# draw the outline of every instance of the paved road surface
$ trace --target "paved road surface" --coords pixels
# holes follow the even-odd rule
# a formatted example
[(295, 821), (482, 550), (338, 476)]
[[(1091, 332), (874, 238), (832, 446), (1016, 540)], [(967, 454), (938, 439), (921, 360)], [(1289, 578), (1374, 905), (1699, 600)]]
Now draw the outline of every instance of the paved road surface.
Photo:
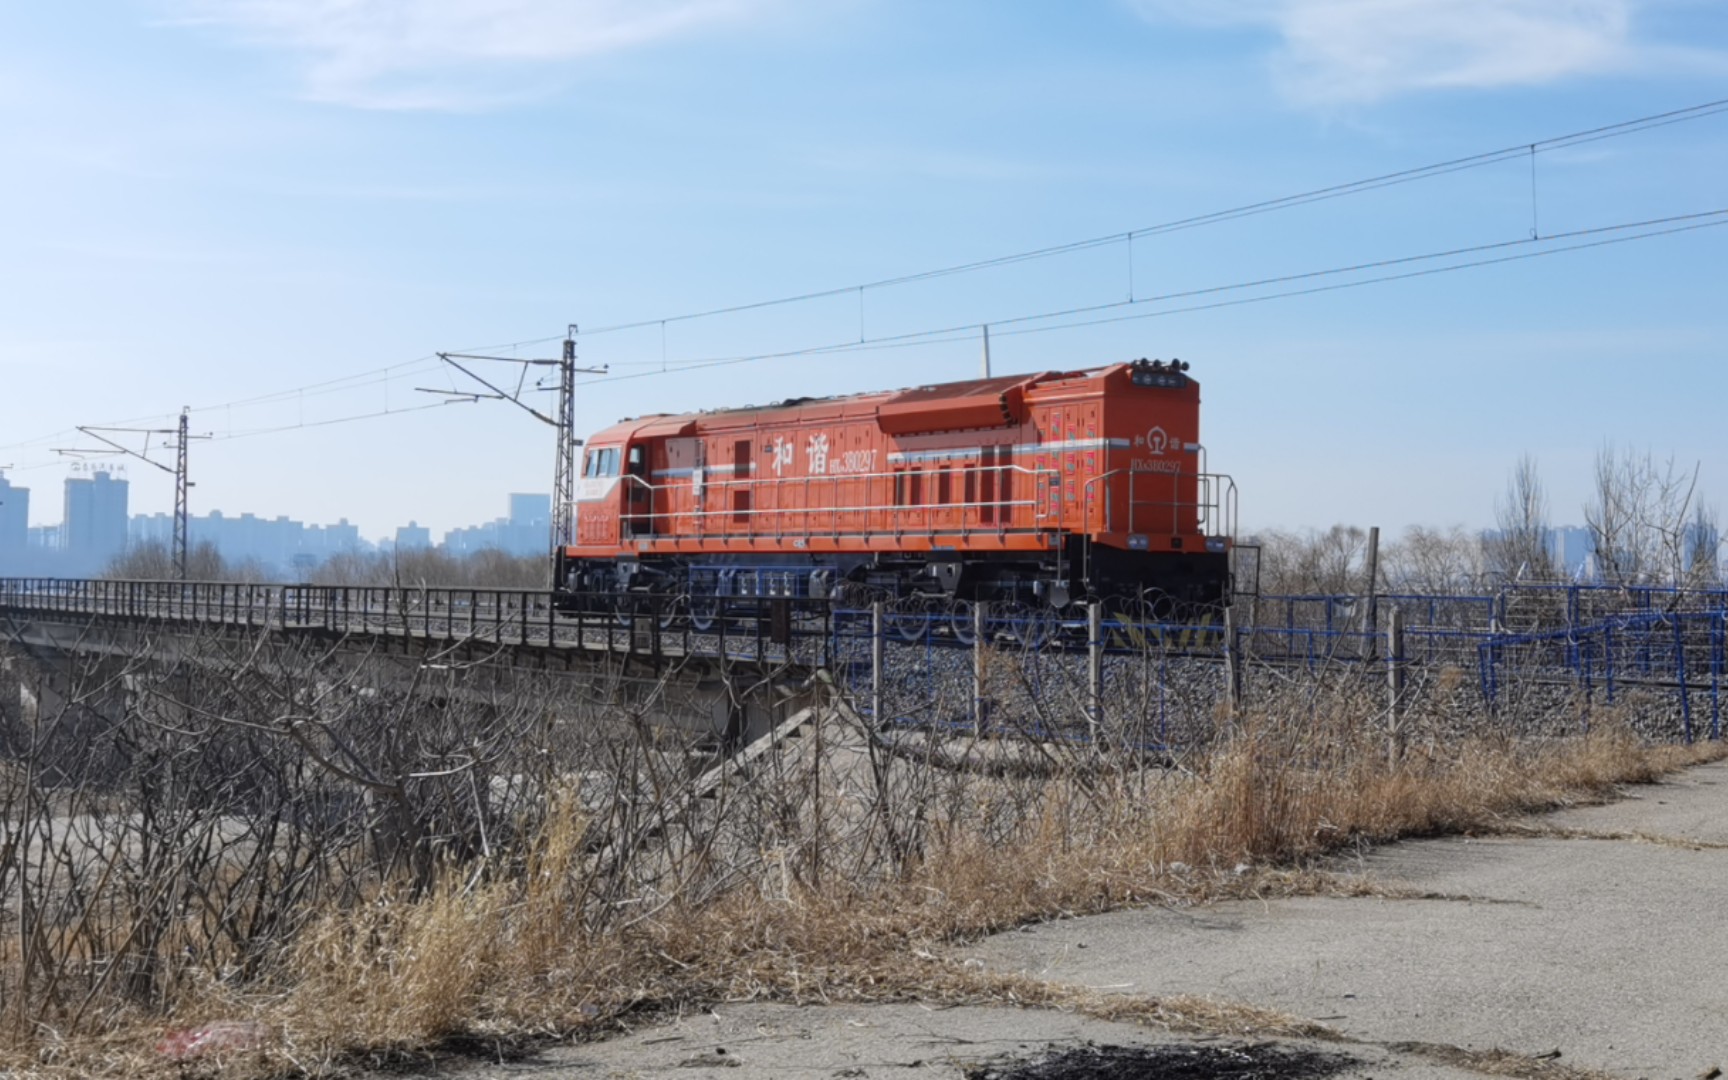
[[(1575, 837), (1448, 839), (1390, 845), (1361, 858), (1355, 868), (1376, 878), (1462, 899), (1303, 899), (1226, 903), (1187, 911), (1142, 910), (1047, 924), (956, 950), (997, 970), (1029, 972), (1052, 980), (1140, 994), (1201, 994), (1278, 1009), (1322, 1021), (1368, 1044), (1407, 1041), (1560, 1056), (1557, 1063), (1624, 1076), (1690, 1080), (1728, 1061), (1728, 851), (1706, 845), (1728, 845), (1728, 763), (1697, 768), (1662, 785), (1630, 789), (1626, 801), (1539, 818), (1537, 826), (1572, 831)], [(840, 1077), (955, 1078), (965, 1064), (1084, 1041), (1145, 1044), (1170, 1041), (1163, 1033), (1047, 1011), (734, 1005), (594, 1045), (551, 1049), (530, 1062), (466, 1067), (468, 1076), (572, 1078)], [(1367, 1045), (1344, 1048), (1364, 1061), (1354, 1076), (1432, 1078), (1468, 1076), (1424, 1057)], [(1641, 832), (1670, 842), (1581, 836)]]

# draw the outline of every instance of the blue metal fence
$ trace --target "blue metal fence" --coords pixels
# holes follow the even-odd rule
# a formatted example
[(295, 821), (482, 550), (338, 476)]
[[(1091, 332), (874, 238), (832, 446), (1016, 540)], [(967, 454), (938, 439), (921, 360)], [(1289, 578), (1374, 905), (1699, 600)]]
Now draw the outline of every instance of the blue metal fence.
[[(1082, 692), (1088, 654), (1101, 653), (1103, 712), (1116, 708), (1134, 670), (1140, 726), (1157, 728), (1156, 742), (1169, 739), (1175, 672), (1224, 667), (1230, 652), (1253, 671), (1382, 674), (1388, 664), (1432, 672), (1448, 667), (1470, 682), (1490, 715), (1536, 687), (1547, 702), (1578, 701), (1586, 708), (1622, 704), (1631, 690), (1675, 719), (1682, 739), (1722, 737), (1723, 680), (1728, 667), (1728, 594), (1691, 594), (1686, 601), (1713, 604), (1700, 610), (1663, 611), (1680, 594), (1647, 588), (1631, 594), (1627, 611), (1597, 613), (1610, 598), (1590, 587), (1555, 587), (1490, 597), (1380, 596), (1382, 621), (1395, 605), (1408, 621), (1395, 644), (1342, 603), (1319, 597), (1276, 597), (1281, 623), (1227, 628), (1215, 622), (1163, 623), (1106, 617), (1095, 640), (1084, 618), (1009, 613), (984, 619), (983, 643), (1015, 657), (1015, 688), (981, 687), (972, 667), (978, 636), (971, 612), (889, 612), (884, 619), (884, 639), (893, 645), (883, 702), (888, 722), (965, 711), (979, 694), (996, 703), (1004, 697)], [(833, 656), (846, 658), (846, 676), (860, 701), (870, 701), (872, 615), (869, 611), (838, 611), (834, 620)], [(1525, 632), (1508, 631), (1502, 620), (1535, 602), (1551, 617), (1595, 616), (1592, 620)], [(1310, 626), (1284, 616), (1303, 605), (1319, 617)], [(1022, 726), (1037, 708), (1013, 710)], [(989, 720), (989, 703), (969, 721)]]
[(1608, 615), (1591, 624), (1525, 634), (1496, 634), (1478, 643), (1478, 666), (1482, 695), (1491, 709), (1499, 703), (1503, 681), (1514, 676), (1526, 679), (1546, 677), (1569, 680), (1587, 703), (1617, 704), (1632, 689), (1650, 696), (1672, 696), (1685, 741), (1694, 741), (1701, 723), (1709, 739), (1722, 737), (1722, 688), (1725, 666), (1724, 646), (1728, 636), (1728, 610), (1628, 613)]

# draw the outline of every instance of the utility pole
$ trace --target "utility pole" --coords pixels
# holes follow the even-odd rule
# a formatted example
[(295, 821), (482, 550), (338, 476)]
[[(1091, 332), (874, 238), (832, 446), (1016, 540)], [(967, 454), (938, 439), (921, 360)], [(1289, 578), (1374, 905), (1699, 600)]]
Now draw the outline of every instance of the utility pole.
[[(87, 426), (78, 426), (80, 432), (107, 445), (98, 449), (56, 449), (57, 453), (74, 456), (105, 454), (131, 456), (175, 477), (175, 502), (171, 551), (176, 581), (185, 581), (188, 575), (189, 523), (189, 488), (193, 485), (189, 478), (188, 444), (195, 439), (210, 439), (210, 434), (192, 435), (189, 431), (189, 407), (183, 407), (177, 427), (157, 429)], [(171, 467), (149, 456), (151, 436), (175, 436), (175, 465)], [(141, 433), (145, 438), (143, 451), (135, 450), (108, 436)]]
[(574, 429), (574, 385), (576, 352), (575, 347), (576, 324), (568, 326), (559, 367), (560, 375), (557, 424), (557, 442), (552, 501), (552, 544), (555, 557), (574, 542), (574, 486), (577, 442)]
[(183, 581), (187, 578), (189, 535), (189, 509), (188, 490), (190, 486), (188, 463), (189, 423), (189, 407), (183, 407), (178, 423), (176, 448), (173, 558), (178, 579)]
[[(470, 400), (501, 400), (517, 406), (556, 431), (550, 538), (554, 557), (574, 540), (574, 483), (576, 475), (576, 449), (581, 443), (575, 438), (574, 419), (575, 377), (579, 374), (606, 375), (608, 367), (579, 367), (576, 363), (577, 324), (569, 324), (559, 359), (538, 359), (455, 353), (438, 353), (441, 360), (481, 386), (486, 392), (417, 388), (425, 392)], [(521, 369), (514, 390), (507, 390), (476, 373), (462, 362), (479, 361), (520, 365)], [(555, 390), (557, 397), (551, 416), (522, 399), (525, 392)], [(557, 368), (556, 387), (539, 382), (527, 387), (526, 374), (533, 368)]]
[(982, 344), (981, 375), (982, 379), (988, 379), (992, 376), (989, 334), (988, 324), (982, 324)]

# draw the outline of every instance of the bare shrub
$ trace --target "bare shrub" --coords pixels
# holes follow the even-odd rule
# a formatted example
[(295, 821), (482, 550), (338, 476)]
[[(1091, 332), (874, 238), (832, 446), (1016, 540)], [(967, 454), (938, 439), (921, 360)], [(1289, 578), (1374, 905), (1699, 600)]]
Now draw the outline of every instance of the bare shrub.
[[(317, 566), (309, 576), (312, 584), (417, 587), (458, 587), (544, 589), (550, 580), (550, 559), (544, 555), (516, 556), (497, 549), (485, 549), (457, 557), (435, 548), (384, 552), (338, 552)], [(213, 544), (203, 541), (188, 551), (187, 580), (252, 584), (278, 580), (256, 559), (231, 560), (224, 558)], [(171, 581), (177, 578), (171, 551), (158, 541), (134, 544), (110, 561), (101, 574), (105, 578), (125, 580)]]
[[(1602, 582), (1617, 586), (1685, 583), (1689, 567), (1688, 556), (1697, 546), (1689, 543), (1690, 527), (1697, 505), (1698, 464), (1689, 470), (1679, 467), (1672, 457), (1659, 462), (1649, 450), (1641, 452), (1607, 443), (1596, 453), (1592, 496), (1585, 508), (1597, 576)], [(1703, 565), (1714, 565), (1713, 555)], [(1705, 519), (1714, 534), (1714, 523)]]
[[(1371, 664), (1268, 669), (1240, 714), (1224, 712), (1214, 689), (1174, 673), (1182, 642), (1158, 641), (1116, 674), (1100, 743), (1075, 737), (1092, 729), (1090, 694), (1036, 649), (998, 645), (986, 661), (997, 712), (983, 729), (941, 720), (972, 711), (953, 679), (928, 681), (916, 723), (870, 722), (843, 690), (781, 708), (770, 738), (728, 758), (714, 732), (676, 727), (715, 689), (675, 671), (647, 679), (604, 664), (578, 675), (526, 672), (492, 660), (479, 641), (409, 657), (372, 654), (359, 642), (290, 642), (213, 631), (200, 640), (142, 641), (136, 655), (45, 665), (11, 654), (20, 692), (0, 695), (5, 758), (0, 777), (0, 891), (6, 923), (0, 958), (0, 1059), (74, 1074), (136, 1072), (164, 1022), (243, 1021), (270, 1035), (246, 1069), (299, 1075), (357, 1050), (421, 1047), (458, 1032), (569, 1032), (636, 1010), (732, 998), (985, 1000), (1047, 993), (939, 961), (936, 945), (1053, 915), (1153, 902), (1337, 887), (1308, 861), (1360, 842), (1492, 824), (1506, 815), (1591, 797), (1718, 751), (1653, 748), (1598, 711), (1566, 737), (1518, 738), (1509, 727), (1457, 727), (1461, 705), (1407, 708), (1404, 752), (1388, 752), (1388, 707)], [(1149, 710), (1179, 699), (1203, 740), (1151, 747), (1142, 737)], [(703, 674), (740, 699), (777, 700), (783, 672)], [(1274, 1023), (1171, 1002), (1159, 1019), (1174, 1024)]]
[(1261, 545), (1260, 566), (1260, 586), (1262, 593), (1276, 595), (1332, 595), (1368, 591), (1364, 564), (1369, 534), (1358, 526), (1335, 525), (1325, 531), (1309, 530), (1305, 534), (1271, 530), (1253, 538)]
[(1445, 529), (1411, 525), (1395, 543), (1387, 545), (1381, 554), (1382, 575), (1389, 591), (1442, 596), (1473, 593), (1483, 588), (1485, 573), (1484, 545), (1479, 537), (1458, 526)]
[(413, 587), (459, 587), (545, 589), (550, 582), (551, 564), (548, 556), (516, 556), (493, 548), (457, 557), (435, 548), (369, 553), (352, 552), (335, 554), (314, 570), (310, 578), (313, 584)]
[(1536, 459), (1528, 453), (1520, 458), (1511, 473), (1506, 490), (1495, 507), (1496, 529), (1484, 542), (1488, 570), (1503, 581), (1525, 581), (1544, 582), (1554, 580), (1557, 573), (1550, 545), (1551, 534), (1546, 490), (1541, 480)]
[[(122, 554), (113, 557), (101, 576), (114, 579), (170, 581), (178, 578), (172, 554), (159, 540), (130, 545)], [(208, 541), (193, 546), (188, 550), (186, 579), (193, 581), (265, 581), (261, 568), (254, 563), (231, 566)]]

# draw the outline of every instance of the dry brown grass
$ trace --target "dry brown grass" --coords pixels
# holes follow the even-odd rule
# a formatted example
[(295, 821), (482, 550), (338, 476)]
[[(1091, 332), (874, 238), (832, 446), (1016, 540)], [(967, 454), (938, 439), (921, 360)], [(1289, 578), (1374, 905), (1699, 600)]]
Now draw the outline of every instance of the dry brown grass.
[[(1609, 728), (1571, 740), (1474, 742), (1388, 761), (1384, 741), (1359, 712), (1342, 708), (1323, 725), (1251, 716), (1234, 737), (1181, 772), (1147, 768), (1087, 769), (1029, 780), (976, 776), (918, 798), (851, 811), (820, 760), (772, 779), (817, 789), (775, 826), (780, 846), (730, 851), (724, 869), (712, 837), (699, 849), (662, 842), (663, 861), (628, 891), (597, 882), (576, 798), (564, 796), (515, 850), (450, 868), (429, 892), (387, 886), (321, 915), (253, 981), (190, 984), (165, 1018), (113, 1010), (104, 1029), (61, 1041), (48, 1031), (15, 1038), (0, 1066), (65, 1075), (172, 1073), (150, 1050), (164, 1026), (223, 1018), (263, 1020), (272, 1034), (267, 1047), (198, 1066), (235, 1075), (281, 1072), (314, 1075), (357, 1054), (418, 1051), (456, 1034), (514, 1036), (602, 1034), (626, 1014), (722, 1001), (919, 1001), (1057, 1006), (1187, 1031), (1328, 1038), (1320, 1025), (1251, 1007), (1191, 998), (1109, 998), (1021, 977), (985, 973), (944, 958), (952, 943), (1038, 920), (1149, 903), (1190, 904), (1219, 898), (1325, 892), (1386, 895), (1384, 886), (1315, 869), (1314, 858), (1364, 843), (1461, 831), (1505, 831), (1515, 815), (1612, 797), (1617, 785), (1648, 782), (1686, 765), (1723, 757), (1723, 746), (1656, 747)], [(896, 851), (917, 835), (914, 853), (891, 861), (872, 831), (888, 816), (900, 821)], [(938, 825), (933, 802), (952, 806)]]
[(1448, 1045), (1417, 1042), (1400, 1042), (1387, 1045), (1394, 1051), (1424, 1058), (1435, 1063), (1473, 1071), (1484, 1075), (1512, 1077), (1518, 1080), (1613, 1080), (1612, 1075), (1589, 1069), (1570, 1066), (1552, 1058), (1537, 1058), (1500, 1050), (1473, 1050)]
[(1523, 838), (1582, 840), (1643, 843), (1689, 851), (1728, 850), (1728, 843), (1707, 841), (1637, 830), (1605, 830), (1562, 827), (1540, 822), (1507, 822), (1493, 827), (1490, 831), (1495, 835)]

